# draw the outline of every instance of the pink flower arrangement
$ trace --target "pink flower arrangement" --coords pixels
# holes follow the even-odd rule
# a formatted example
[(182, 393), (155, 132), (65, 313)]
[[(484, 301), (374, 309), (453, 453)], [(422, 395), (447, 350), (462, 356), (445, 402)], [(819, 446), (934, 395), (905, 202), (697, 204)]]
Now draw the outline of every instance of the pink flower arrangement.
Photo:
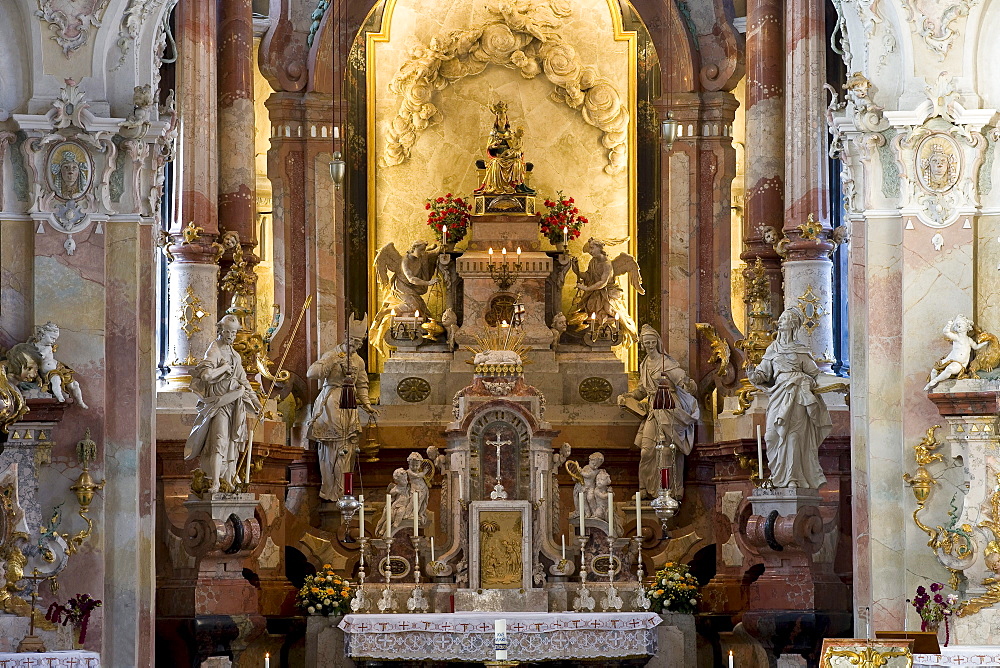
[(946, 635), (945, 645), (947, 646), (950, 634), (948, 619), (958, 610), (959, 604), (958, 596), (954, 594), (945, 596), (940, 592), (944, 589), (944, 585), (940, 583), (931, 583), (930, 588), (930, 594), (924, 586), (918, 586), (915, 597), (909, 601), (916, 610), (921, 619), (921, 631), (936, 629), (942, 621), (945, 623)]

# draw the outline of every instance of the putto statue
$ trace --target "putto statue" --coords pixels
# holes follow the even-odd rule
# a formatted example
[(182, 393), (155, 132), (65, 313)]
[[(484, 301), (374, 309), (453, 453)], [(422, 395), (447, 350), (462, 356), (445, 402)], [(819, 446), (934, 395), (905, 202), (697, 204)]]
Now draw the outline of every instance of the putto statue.
[[(978, 372), (992, 370), (1000, 361), (1000, 346), (995, 335), (983, 332), (975, 340), (970, 336), (975, 330), (973, 322), (964, 315), (960, 314), (953, 319), (949, 320), (943, 330), (943, 335), (952, 342), (952, 350), (935, 364), (929, 382), (923, 387), (924, 391), (931, 391), (938, 383), (951, 378), (978, 377)], [(977, 351), (973, 361), (972, 356), (973, 351)]]
[(367, 372), (364, 362), (357, 352), (363, 342), (367, 328), (367, 318), (360, 321), (352, 316), (349, 325), (349, 340), (326, 353), (307, 369), (308, 378), (320, 381), (321, 388), (312, 409), (312, 415), (307, 424), (307, 438), (319, 442), (318, 453), (322, 482), (319, 496), (330, 501), (338, 501), (344, 493), (344, 472), (352, 472), (359, 447), (361, 426), (356, 409), (340, 409), (341, 392), (348, 375), (353, 378), (357, 401), (370, 415), (377, 416), (377, 412), (371, 405)]
[(777, 322), (777, 338), (767, 348), (760, 365), (748, 369), (747, 376), (750, 381), (768, 393), (765, 440), (772, 485), (778, 488), (802, 488), (817, 489), (827, 482), (819, 461), (819, 447), (832, 429), (832, 422), (822, 395), (815, 393), (819, 371), (808, 346), (798, 342), (796, 337), (804, 322), (804, 317), (797, 307), (784, 309)]
[(66, 390), (81, 408), (88, 409), (87, 405), (83, 400), (82, 391), (72, 369), (55, 359), (54, 354), (61, 329), (55, 324), (48, 321), (45, 325), (37, 326), (28, 342), (13, 346), (7, 354), (9, 371), (16, 379), (19, 389), (26, 392), (25, 397), (30, 398), (50, 395), (60, 402), (66, 402)]
[(487, 148), (489, 159), (485, 165), (485, 172), (482, 183), (474, 192), (481, 195), (520, 194), (534, 194), (536, 191), (526, 185), (526, 173), (531, 169), (524, 163), (522, 147), (523, 128), (511, 129), (507, 114), (507, 104), (501, 101), (489, 108), (496, 115)]
[[(644, 497), (652, 498), (658, 495), (660, 487), (660, 466), (670, 468), (670, 461), (658, 461), (657, 443), (662, 443), (665, 447), (676, 446), (675, 459), (672, 473), (671, 490), (678, 496), (683, 493), (683, 457), (691, 453), (693, 447), (695, 426), (700, 416), (700, 410), (695, 395), (696, 385), (674, 359), (664, 352), (661, 336), (652, 326), (644, 324), (640, 333), (640, 344), (646, 354), (639, 368), (639, 383), (635, 389), (618, 397), (617, 401), (620, 406), (628, 407), (645, 416), (633, 443), (641, 449), (639, 469), (640, 489)], [(652, 405), (661, 379), (666, 380), (669, 397), (668, 408), (653, 409)]]
[(386, 358), (389, 351), (384, 339), (392, 323), (393, 314), (405, 317), (414, 316), (417, 312), (424, 317), (431, 316), (424, 298), (430, 287), (438, 283), (438, 279), (435, 275), (440, 258), (447, 259), (447, 255), (442, 256), (443, 247), (419, 240), (412, 243), (405, 255), (401, 255), (392, 241), (385, 245), (375, 254), (374, 265), (378, 284), (385, 293), (382, 305), (372, 323), (372, 342)]
[(417, 495), (418, 522), (420, 526), (427, 526), (427, 509), (431, 483), (436, 470), (432, 461), (424, 458), (417, 452), (411, 452), (407, 459), (407, 467), (406, 471), (409, 482), (409, 493), (411, 497), (411, 520), (412, 518), (412, 496)]
[(580, 269), (578, 257), (573, 258), (572, 269), (578, 279), (576, 286), (577, 294), (574, 300), (574, 311), (567, 320), (578, 332), (589, 326), (602, 327), (613, 320), (622, 331), (622, 343), (628, 344), (635, 340), (637, 335), (636, 324), (629, 315), (624, 291), (618, 284), (617, 277), (627, 273), (630, 287), (636, 290), (639, 295), (644, 294), (639, 267), (635, 259), (628, 253), (622, 252), (612, 261), (605, 252), (605, 246), (613, 246), (624, 243), (627, 239), (604, 240), (591, 237), (581, 249), (592, 257), (585, 271)]
[(585, 517), (607, 519), (607, 489), (604, 490), (603, 498), (604, 508), (600, 508), (596, 500), (598, 496), (598, 478), (602, 473), (607, 479), (608, 485), (610, 485), (610, 478), (605, 470), (601, 468), (604, 462), (604, 455), (598, 451), (589, 455), (588, 464), (582, 467), (574, 460), (565, 460), (565, 469), (575, 482), (573, 493), (574, 513), (570, 517), (578, 518), (580, 513), (579, 500), (583, 492)]
[(197, 406), (197, 416), (185, 446), (185, 461), (200, 457), (200, 468), (208, 485), (206, 492), (233, 492), (239, 475), (236, 466), (240, 455), (250, 442), (247, 421), (249, 413), (260, 414), (262, 407), (246, 376), (241, 357), (232, 347), (241, 324), (234, 315), (226, 315), (217, 324), (217, 338), (209, 346), (202, 361), (192, 371), (191, 389), (200, 396)]
[[(392, 475), (392, 481), (387, 487), (387, 492), (390, 496), (391, 506), (391, 517), (394, 526), (401, 526), (406, 519), (412, 521), (412, 504), (409, 477), (406, 469), (396, 468)], [(376, 526), (375, 536), (391, 537), (391, 527), (387, 527), (385, 508)]]

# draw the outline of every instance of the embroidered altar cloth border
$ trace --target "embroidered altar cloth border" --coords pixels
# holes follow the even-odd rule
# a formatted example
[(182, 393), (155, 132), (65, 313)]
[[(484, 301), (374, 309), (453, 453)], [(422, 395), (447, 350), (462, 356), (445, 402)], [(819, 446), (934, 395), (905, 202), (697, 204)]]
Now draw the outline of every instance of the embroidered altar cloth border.
[(354, 614), (345, 616), (338, 626), (347, 634), (368, 633), (388, 634), (419, 631), (430, 633), (493, 633), (495, 619), (506, 619), (507, 634), (526, 633), (545, 633), (572, 630), (609, 631), (652, 629), (663, 621), (658, 614), (646, 612), (601, 613), (537, 613), (472, 612), (457, 614), (452, 613), (426, 614)]
[(101, 668), (100, 655), (96, 652), (78, 650), (74, 651), (58, 651), (35, 653), (0, 653), (0, 668)]
[(913, 654), (913, 668), (948, 666), (981, 667), (1000, 667), (1000, 646), (943, 647), (940, 654)]
[(462, 614), (394, 615), (347, 615), (339, 625), (346, 633), (346, 654), (354, 658), (412, 660), (446, 660), (460, 658), (474, 661), (491, 659), (494, 655), (494, 620), (503, 618), (507, 623), (509, 659), (523, 661), (589, 658), (627, 658), (657, 655), (657, 633), (653, 628), (663, 620), (654, 613), (593, 613), (587, 614), (555, 613), (463, 613)]

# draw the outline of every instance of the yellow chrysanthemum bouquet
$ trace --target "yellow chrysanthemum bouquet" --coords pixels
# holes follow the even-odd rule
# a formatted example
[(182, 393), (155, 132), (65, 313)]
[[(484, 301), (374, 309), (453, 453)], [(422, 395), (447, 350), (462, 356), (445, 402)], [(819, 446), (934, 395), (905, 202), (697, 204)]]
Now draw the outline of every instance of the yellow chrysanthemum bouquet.
[(655, 575), (652, 585), (647, 589), (646, 594), (651, 602), (651, 610), (655, 612), (663, 612), (694, 613), (697, 609), (700, 594), (698, 581), (690, 572), (686, 565), (668, 561)]
[(354, 593), (349, 581), (337, 575), (330, 564), (324, 564), (321, 570), (315, 575), (307, 576), (296, 597), (296, 604), (308, 614), (325, 615), (336, 615), (347, 614), (350, 610), (350, 602)]

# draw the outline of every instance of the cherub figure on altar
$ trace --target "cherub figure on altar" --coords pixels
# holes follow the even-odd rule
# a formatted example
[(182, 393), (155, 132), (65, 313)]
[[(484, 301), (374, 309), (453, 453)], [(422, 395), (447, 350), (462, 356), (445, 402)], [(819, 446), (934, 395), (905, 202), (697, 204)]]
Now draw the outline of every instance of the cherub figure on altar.
[[(597, 517), (600, 513), (600, 509), (593, 506), (598, 475), (603, 471), (604, 455), (599, 452), (594, 452), (589, 457), (588, 464), (582, 467), (574, 460), (565, 460), (565, 468), (575, 482), (573, 493), (574, 511), (571, 517), (579, 517), (581, 510), (579, 500), (582, 492), (585, 505), (584, 512), (586, 517)], [(606, 507), (603, 515), (606, 515)]]
[[(677, 497), (683, 495), (683, 458), (691, 452), (693, 447), (695, 426), (700, 416), (700, 411), (695, 394), (697, 388), (694, 382), (673, 358), (664, 351), (661, 336), (655, 328), (645, 323), (640, 331), (640, 343), (646, 355), (640, 364), (639, 381), (635, 389), (617, 397), (618, 404), (642, 415), (644, 419), (635, 437), (635, 445), (640, 448), (639, 485), (644, 497), (652, 498), (658, 496), (660, 484), (659, 466), (671, 467), (669, 461), (658, 461), (657, 443), (676, 446), (671, 488)], [(665, 408), (652, 409), (652, 405), (661, 380), (666, 380), (668, 397)]]
[(592, 257), (585, 271), (580, 269), (578, 257), (573, 257), (572, 270), (577, 275), (576, 294), (573, 313), (567, 319), (577, 332), (591, 326), (602, 327), (610, 321), (616, 321), (621, 330), (623, 344), (629, 344), (637, 338), (636, 325), (628, 313), (625, 291), (619, 286), (617, 278), (624, 274), (628, 275), (629, 286), (637, 291), (640, 295), (644, 293), (639, 266), (630, 254), (622, 252), (612, 261), (605, 251), (605, 247), (621, 244), (628, 239), (603, 240), (591, 237), (581, 249)]
[(496, 115), (487, 148), (489, 159), (486, 163), (483, 182), (474, 192), (478, 194), (492, 195), (505, 194), (533, 194), (536, 192), (525, 184), (525, 177), (531, 166), (525, 166), (522, 147), (523, 129), (511, 130), (507, 114), (507, 104), (501, 101), (489, 108)]
[[(433, 461), (423, 458), (418, 452), (411, 452), (407, 459), (407, 467), (406, 471), (409, 482), (409, 495), (417, 495), (418, 522), (420, 526), (427, 526), (427, 508), (432, 480), (435, 473), (435, 467)], [(413, 502), (411, 497), (411, 516)]]
[[(412, 506), (410, 484), (410, 479), (407, 473), (407, 469), (398, 468), (393, 471), (392, 482), (386, 487), (391, 501), (391, 515), (393, 522), (393, 526), (400, 526), (408, 519), (412, 522)], [(391, 527), (386, 527), (386, 513), (384, 509), (376, 527), (375, 536), (391, 537)]]
[[(928, 391), (944, 380), (957, 377), (964, 377), (969, 366), (973, 351), (977, 351), (989, 345), (992, 341), (986, 336), (980, 336), (978, 342), (970, 336), (974, 329), (974, 323), (966, 316), (960, 314), (953, 319), (948, 321), (943, 330), (943, 335), (952, 342), (952, 347), (949, 353), (935, 364), (929, 382), (923, 387), (924, 391)], [(979, 353), (977, 359), (983, 354)]]
[(600, 469), (595, 478), (593, 487), (586, 492), (586, 499), (588, 510), (588, 517), (608, 521), (608, 499), (612, 491), (610, 474), (604, 469)]
[(368, 380), (364, 361), (357, 352), (363, 342), (367, 328), (367, 318), (360, 321), (352, 316), (348, 328), (348, 341), (327, 352), (307, 369), (308, 378), (320, 381), (321, 388), (313, 406), (312, 415), (307, 424), (307, 438), (320, 442), (317, 452), (322, 482), (319, 496), (330, 501), (338, 501), (343, 494), (344, 485), (343, 474), (353, 470), (359, 446), (361, 426), (356, 409), (341, 409), (340, 402), (342, 389), (348, 376), (353, 379), (357, 403), (371, 415), (377, 416), (378, 412), (371, 405)]
[(392, 323), (393, 315), (411, 317), (418, 313), (426, 317), (430, 315), (429, 310), (424, 298), (430, 287), (440, 282), (436, 276), (439, 259), (446, 260), (448, 256), (442, 255), (443, 247), (436, 244), (430, 245), (425, 241), (419, 240), (412, 243), (405, 255), (400, 254), (393, 242), (389, 242), (376, 253), (374, 264), (378, 285), (385, 293), (381, 308), (375, 315), (370, 333), (372, 343), (383, 355), (388, 356), (388, 347), (384, 339)]
[(19, 381), (28, 384), (37, 384), (42, 393), (47, 392), (61, 402), (66, 402), (66, 390), (83, 410), (88, 408), (82, 397), (82, 392), (79, 382), (75, 380), (73, 370), (54, 357), (60, 332), (59, 327), (50, 321), (44, 325), (36, 326), (32, 335), (27, 342), (13, 346), (8, 353), (8, 359), (13, 361), (12, 368), (18, 369)]

